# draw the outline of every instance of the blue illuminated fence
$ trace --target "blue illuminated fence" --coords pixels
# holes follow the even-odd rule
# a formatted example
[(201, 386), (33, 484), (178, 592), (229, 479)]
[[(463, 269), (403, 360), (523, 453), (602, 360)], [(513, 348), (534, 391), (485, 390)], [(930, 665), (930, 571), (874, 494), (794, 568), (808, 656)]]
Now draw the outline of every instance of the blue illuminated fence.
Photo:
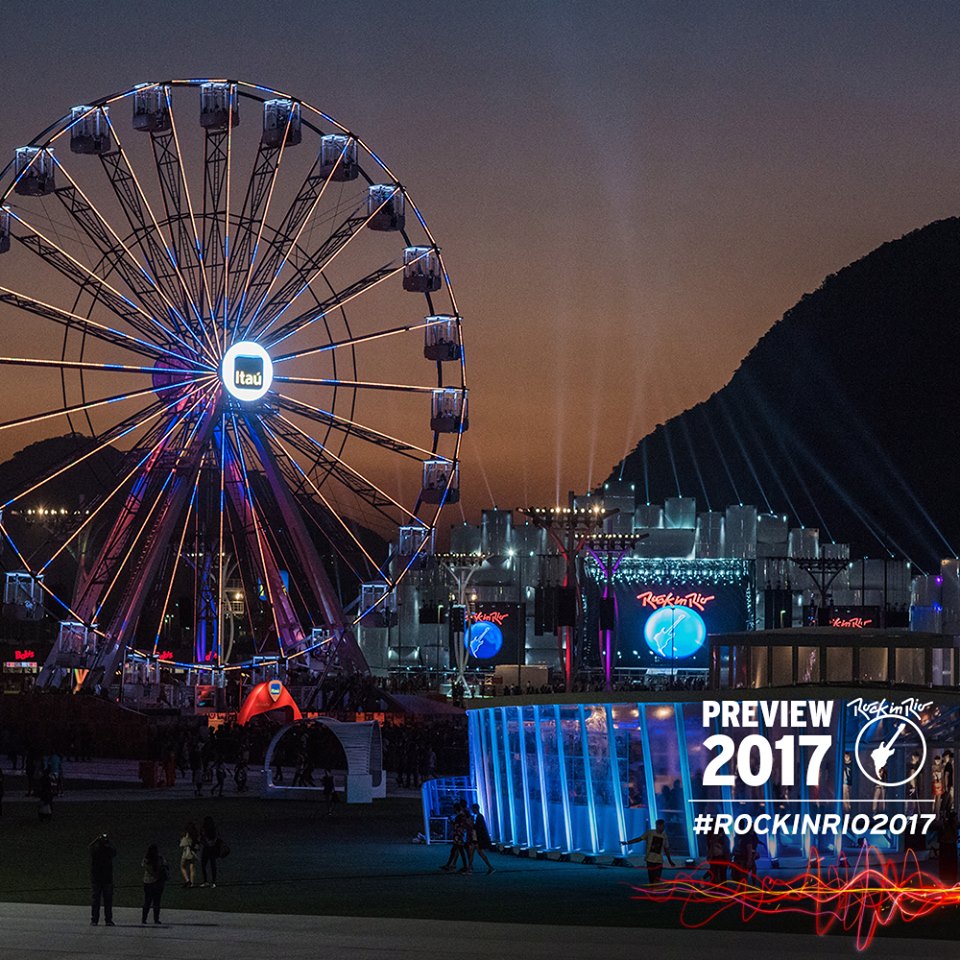
[(452, 842), (452, 831), (453, 804), (460, 799), (470, 805), (477, 802), (477, 789), (469, 777), (447, 777), (428, 780), (422, 784), (421, 790), (424, 824), (424, 836), (427, 844), (438, 842)]

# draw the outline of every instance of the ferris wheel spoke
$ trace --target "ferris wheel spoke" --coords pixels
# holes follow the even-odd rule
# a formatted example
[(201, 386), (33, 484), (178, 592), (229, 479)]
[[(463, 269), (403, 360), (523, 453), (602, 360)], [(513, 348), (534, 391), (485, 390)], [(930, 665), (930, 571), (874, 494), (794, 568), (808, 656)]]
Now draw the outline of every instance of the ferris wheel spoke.
[(236, 230), (236, 239), (228, 273), (228, 307), (225, 311), (225, 318), (232, 319), (235, 334), (237, 327), (237, 305), (242, 293), (247, 287), (257, 261), (263, 230), (279, 172), (282, 155), (286, 142), (285, 136), (280, 147), (261, 142), (252, 168)]
[(219, 424), (220, 438), (220, 468), (219, 491), (219, 522), (218, 539), (219, 545), (218, 558), (216, 626), (214, 634), (214, 654), (218, 664), (221, 658), (223, 621), (224, 567), (224, 522), (226, 509), (225, 494), (227, 437), (226, 436), (226, 417), (221, 415)]
[[(261, 301), (247, 329), (251, 330), (261, 310), (264, 315), (257, 334), (261, 337), (294, 303), (306, 291), (312, 289), (313, 284), (362, 230), (394, 195), (389, 193), (376, 208), (359, 214), (355, 211), (333, 230), (317, 251), (305, 255), (304, 262), (295, 268), (294, 276), (289, 279), (275, 296), (267, 302)], [(338, 294), (344, 303), (353, 298), (353, 290), (357, 290), (356, 296), (364, 291), (365, 277)], [(418, 261), (419, 257), (402, 265), (400, 269)]]
[(303, 430), (287, 417), (280, 413), (270, 417), (270, 423), (277, 427), (278, 422), (285, 426), (271, 431), (275, 437), (284, 434), (289, 443), (290, 431), (294, 431), (311, 449), (311, 455), (318, 461), (324, 461), (324, 471), (334, 475), (349, 488), (366, 493), (364, 498), (370, 506), (392, 521), (396, 519), (382, 508), (391, 505), (399, 510), (405, 517), (416, 523), (420, 522), (414, 513), (384, 491), (376, 484), (319, 441)]
[[(183, 396), (177, 396), (165, 403), (159, 399), (142, 410), (134, 413), (100, 435), (101, 442), (80, 457), (73, 457), (66, 463), (0, 505), (0, 510), (5, 509), (80, 464), (133, 433), (136, 429), (145, 427), (183, 402), (186, 398), (195, 394), (202, 387), (194, 387)], [(148, 442), (149, 431), (139, 443)]]
[(280, 452), (307, 483), (327, 510), (348, 535), (375, 570), (380, 568), (361, 541), (356, 536), (350, 526), (340, 515), (330, 502), (287, 450), (278, 436), (265, 422), (263, 425), (267, 434), (271, 438), (273, 449)]
[(312, 421), (366, 441), (380, 447), (421, 462), (434, 456), (433, 452), (331, 412), (316, 407), (283, 394), (278, 394), (282, 408)]
[[(107, 587), (99, 596), (91, 620), (97, 622), (115, 587), (128, 567), (134, 552), (150, 525), (151, 521), (161, 506), (168, 508), (167, 491), (177, 476), (181, 464), (188, 454), (204, 420), (203, 416), (199, 417), (189, 430), (183, 440), (176, 441), (177, 452), (158, 490), (155, 491), (151, 505), (144, 512), (142, 508), (148, 491), (144, 491), (138, 502), (140, 507), (130, 521), (121, 527), (121, 534), (126, 544), (125, 552), (123, 543), (105, 546), (103, 553), (105, 555), (115, 550), (118, 559), (122, 551), (124, 556), (114, 564), (115, 572)], [(175, 423), (175, 427), (185, 427), (188, 422), (184, 419)], [(162, 451), (165, 439), (157, 450)], [(91, 586), (97, 582), (93, 579)]]
[(166, 356), (180, 360), (188, 364), (197, 364), (213, 370), (213, 366), (202, 359), (174, 352), (169, 348), (137, 338), (131, 334), (106, 326), (81, 315), (62, 309), (0, 285), (0, 303), (5, 303), (36, 316), (50, 320), (66, 329), (79, 328), (83, 334), (112, 345), (121, 347), (133, 353), (153, 358)]
[(274, 591), (280, 587), (272, 582), (271, 570), (276, 568), (276, 564), (268, 562), (269, 547), (265, 547), (265, 529), (261, 525), (250, 484), (240, 431), (235, 414), (231, 414), (235, 442), (233, 448), (239, 470), (238, 485), (242, 487), (238, 498), (243, 506), (241, 514), (240, 503), (236, 504), (236, 511), (240, 516), (240, 523), (243, 528), (244, 536), (249, 537), (252, 531), (260, 561), (260, 573), (265, 594), (267, 598), (279, 643), (283, 633), (280, 623), (279, 597), (274, 598)]
[(355, 211), (334, 229), (318, 250), (305, 254), (302, 263), (293, 266), (293, 274), (272, 298), (261, 301), (250, 320), (248, 331), (257, 328), (260, 335), (266, 332), (299, 298), (304, 292), (311, 289), (314, 282), (362, 230), (377, 211), (359, 214)]
[(178, 546), (174, 556), (174, 560), (159, 618), (158, 625), (154, 640), (152, 653), (155, 657), (157, 654), (173, 588), (179, 569), (181, 557), (183, 556), (185, 540), (190, 524), (191, 517), (197, 498), (201, 473), (201, 468), (198, 466), (192, 492), (186, 508), (184, 522)]
[(181, 273), (185, 272), (201, 334), (215, 356), (217, 351), (213, 337), (204, 319), (204, 311), (212, 320), (213, 314), (203, 263), (201, 245), (192, 200), (183, 167), (175, 118), (169, 88), (165, 86), (164, 94), (170, 119), (170, 131), (150, 134), (156, 170), (164, 204), (170, 237), (170, 244)]
[(272, 245), (267, 255), (256, 269), (248, 274), (242, 293), (237, 299), (235, 328), (240, 323), (248, 302), (256, 302), (255, 315), (269, 298), (274, 285), (296, 246), (313, 213), (321, 202), (329, 184), (334, 178), (343, 158), (342, 153), (327, 175), (321, 175), (320, 156), (316, 159), (283, 217), (277, 232), (283, 242)]
[[(154, 316), (158, 323), (161, 316), (169, 315), (182, 330), (185, 325), (185, 320), (176, 307), (168, 298), (151, 273), (137, 258), (59, 159), (55, 159), (57, 168), (69, 182), (69, 187), (57, 189), (56, 194), (67, 213), (105, 259), (113, 258), (113, 266), (131, 291)], [(171, 337), (180, 337), (171, 331)]]
[[(90, 361), (72, 361), (56, 359), (13, 357), (6, 357), (0, 356), (0, 365), (31, 367), (98, 371), (102, 372), (148, 374), (159, 373), (168, 375), (172, 372), (172, 367), (143, 366), (109, 363), (101, 363)], [(184, 381), (189, 383), (210, 375), (205, 371), (197, 370), (193, 381)], [(189, 371), (177, 369), (176, 373), (185, 374)]]
[(194, 244), (193, 249), (199, 268), (200, 287), (211, 321), (215, 324), (215, 313), (213, 305), (213, 294), (207, 273), (205, 261), (207, 253), (202, 244), (202, 236), (197, 224), (195, 210), (190, 190), (190, 185), (186, 175), (177, 127), (177, 122), (168, 87), (165, 92), (169, 114), (175, 157), (175, 168), (180, 180), (192, 230)]
[[(159, 346), (163, 346), (169, 330), (148, 313), (105, 280), (86, 267), (40, 231), (33, 227), (18, 213), (11, 210), (11, 216), (29, 232), (28, 236), (15, 235), (16, 239), (25, 247), (73, 282), (83, 292), (87, 292), (117, 316)], [(177, 335), (176, 340), (189, 351), (194, 349)]]
[(379, 340), (411, 333), (436, 325), (437, 321), (424, 320), (416, 323), (380, 330), (373, 333), (353, 336), (324, 344), (292, 354), (284, 355), (284, 359), (335, 351), (340, 349), (351, 348)]
[[(274, 382), (327, 387), (341, 387), (351, 389), (363, 389), (412, 393), (432, 394), (435, 388), (426, 386), (417, 385), (348, 380), (333, 378), (316, 378), (283, 376), (275, 375), (273, 379)], [(289, 357), (282, 357), (274, 361), (275, 365), (280, 359), (289, 359)]]
[(183, 387), (188, 387), (196, 382), (194, 378), (175, 381), (169, 384), (158, 386), (152, 386), (139, 390), (115, 395), (105, 398), (62, 407), (31, 416), (0, 422), (0, 431), (28, 425), (61, 416), (68, 416), (75, 413), (86, 411), (114, 403), (135, 399), (153, 393), (158, 393)]
[[(155, 457), (175, 432), (186, 422), (188, 417), (201, 403), (206, 402), (209, 408), (211, 403), (212, 387), (195, 399), (193, 404), (164, 431), (156, 442), (151, 444), (146, 451), (128, 472), (120, 480), (106, 496), (102, 497), (99, 504), (89, 514), (76, 530), (65, 540), (37, 572), (42, 573), (51, 566), (54, 562), (87, 527), (91, 525), (99, 514), (151, 458)], [(197, 421), (198, 426), (203, 419), (202, 414)], [(106, 554), (106, 546), (101, 553)]]
[[(270, 349), (285, 340), (300, 333), (335, 309), (340, 309), (360, 297), (365, 293), (404, 270), (404, 265), (387, 264), (353, 283), (296, 317), (292, 318), (272, 332), (269, 344)], [(317, 349), (309, 349), (304, 354), (317, 352)], [(287, 359), (289, 355), (282, 358)]]
[[(123, 147), (118, 131), (108, 116), (108, 122), (117, 146), (117, 151), (99, 155), (101, 162), (119, 203), (147, 261), (151, 264), (153, 274), (158, 283), (165, 287), (170, 302), (180, 302), (182, 306), (179, 315), (185, 317), (191, 315), (200, 320), (199, 302), (195, 299), (178, 263), (175, 253), (164, 236), (155, 213), (133, 164)], [(193, 325), (184, 321), (184, 333), (201, 343)]]

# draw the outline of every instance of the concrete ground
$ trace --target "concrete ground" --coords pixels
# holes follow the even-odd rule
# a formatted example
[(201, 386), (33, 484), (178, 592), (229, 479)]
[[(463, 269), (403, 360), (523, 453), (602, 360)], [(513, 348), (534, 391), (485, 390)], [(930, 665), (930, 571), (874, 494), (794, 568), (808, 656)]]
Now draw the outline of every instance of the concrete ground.
[[(754, 956), (776, 956), (781, 960), (852, 958), (856, 953), (852, 939), (836, 937), (819, 939), (793, 934), (579, 927), (421, 920), (233, 914), (191, 910), (162, 911), (162, 924), (141, 926), (138, 911), (123, 907), (116, 912), (116, 927), (90, 927), (86, 910), (80, 907), (0, 903), (0, 953), (11, 960), (93, 960), (104, 958), (236, 960), (261, 960), (266, 955), (292, 960), (340, 960), (344, 958), (470, 960), (563, 960), (601, 955), (606, 960), (633, 960), (650, 953), (663, 960), (708, 956), (713, 960), (741, 960), (747, 949)], [(868, 955), (881, 960), (909, 955), (910, 960), (942, 960), (946, 950), (942, 940), (875, 940)]]

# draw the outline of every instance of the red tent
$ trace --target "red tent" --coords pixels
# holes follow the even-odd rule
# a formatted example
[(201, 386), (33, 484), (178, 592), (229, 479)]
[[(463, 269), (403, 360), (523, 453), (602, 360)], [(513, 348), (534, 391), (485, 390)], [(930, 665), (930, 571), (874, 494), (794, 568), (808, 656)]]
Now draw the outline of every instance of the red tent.
[(277, 680), (272, 680), (255, 686), (246, 697), (237, 717), (237, 723), (242, 726), (255, 716), (274, 710), (284, 708), (292, 712), (291, 719), (295, 721), (302, 719), (302, 714), (292, 697), (281, 681)]

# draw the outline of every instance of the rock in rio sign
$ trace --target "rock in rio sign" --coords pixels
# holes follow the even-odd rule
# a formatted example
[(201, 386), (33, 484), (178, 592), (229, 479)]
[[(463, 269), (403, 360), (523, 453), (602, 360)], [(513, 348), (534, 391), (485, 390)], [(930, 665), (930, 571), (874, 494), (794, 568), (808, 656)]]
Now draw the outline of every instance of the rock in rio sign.
[(648, 606), (655, 609), (660, 609), (668, 606), (687, 607), (703, 612), (707, 604), (716, 599), (715, 595), (704, 595), (696, 591), (681, 595), (671, 592), (656, 594), (651, 591), (646, 591), (637, 595), (637, 599), (641, 601), (641, 606)]

